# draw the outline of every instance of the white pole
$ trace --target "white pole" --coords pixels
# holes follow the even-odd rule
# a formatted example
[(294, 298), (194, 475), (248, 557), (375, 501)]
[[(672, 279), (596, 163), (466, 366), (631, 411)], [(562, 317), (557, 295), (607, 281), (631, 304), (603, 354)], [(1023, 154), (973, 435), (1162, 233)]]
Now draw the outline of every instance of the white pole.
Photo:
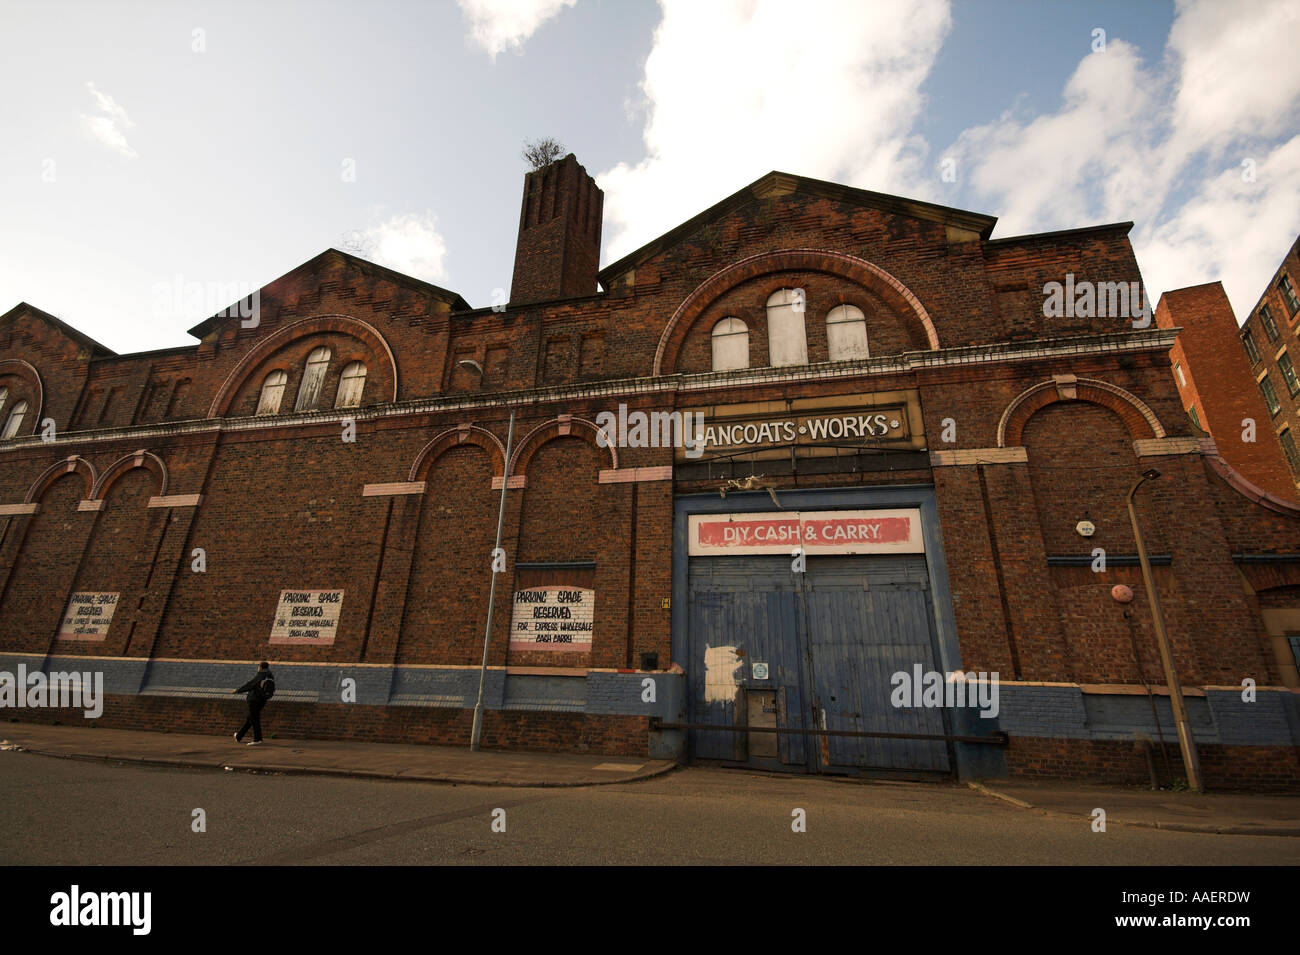
[[(491, 578), (489, 601), (478, 692), (474, 713), (470, 747), (472, 751), (478, 751), (480, 747), (483, 705), (494, 605), (497, 573), (494, 568)], [(493, 553), (493, 563), (500, 549), (510, 466), (510, 458), (512, 447), (515, 413), (512, 408), (510, 415), (506, 449), (495, 547)]]

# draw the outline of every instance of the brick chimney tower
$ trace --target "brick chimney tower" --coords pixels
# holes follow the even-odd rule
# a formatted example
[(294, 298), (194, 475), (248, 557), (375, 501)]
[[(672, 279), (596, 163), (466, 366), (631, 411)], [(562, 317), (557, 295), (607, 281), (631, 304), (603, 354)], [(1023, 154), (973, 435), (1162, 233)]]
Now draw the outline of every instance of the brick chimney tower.
[(603, 194), (573, 154), (526, 174), (510, 299), (511, 306), (565, 297), (589, 295), (596, 293), (602, 223)]

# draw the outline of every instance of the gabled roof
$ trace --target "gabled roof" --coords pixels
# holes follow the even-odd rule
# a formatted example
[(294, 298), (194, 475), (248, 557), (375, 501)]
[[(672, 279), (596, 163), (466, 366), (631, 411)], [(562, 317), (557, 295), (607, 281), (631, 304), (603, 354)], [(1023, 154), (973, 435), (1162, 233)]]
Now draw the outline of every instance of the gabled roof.
[(106, 356), (116, 356), (116, 352), (93, 339), (64, 322), (55, 316), (25, 302), (21, 302), (0, 317), (0, 325), (21, 313), (26, 313), (50, 325), (66, 337), (87, 348), (93, 357)]
[[(337, 249), (329, 248), (321, 253), (268, 283), (263, 288), (301, 271), (311, 270), (332, 257), (367, 276), (380, 278), (400, 286), (431, 295), (436, 299), (448, 303), (452, 311), (467, 310), (471, 307), (459, 294)], [(188, 330), (191, 335), (201, 339), (226, 321), (236, 320), (233, 315), (219, 313)]]
[(718, 203), (599, 271), (597, 276), (602, 285), (608, 288), (609, 280), (668, 248), (708, 223), (735, 211), (752, 200), (797, 192), (802, 195), (824, 198), (900, 215), (932, 221), (978, 234), (981, 239), (987, 240), (997, 220), (993, 217), (908, 198), (873, 192), (826, 181), (776, 171), (772, 171)]

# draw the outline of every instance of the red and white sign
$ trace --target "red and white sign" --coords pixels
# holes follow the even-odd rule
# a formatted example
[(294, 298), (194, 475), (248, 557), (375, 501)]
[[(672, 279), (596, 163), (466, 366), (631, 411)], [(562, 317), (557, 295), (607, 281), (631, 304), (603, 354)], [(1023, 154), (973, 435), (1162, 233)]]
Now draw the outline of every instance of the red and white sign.
[(717, 515), (691, 515), (688, 520), (689, 540), (688, 553), (693, 556), (712, 556), (790, 553), (800, 546), (806, 554), (884, 554), (924, 552), (919, 509), (904, 509), (800, 512), (775, 512)]

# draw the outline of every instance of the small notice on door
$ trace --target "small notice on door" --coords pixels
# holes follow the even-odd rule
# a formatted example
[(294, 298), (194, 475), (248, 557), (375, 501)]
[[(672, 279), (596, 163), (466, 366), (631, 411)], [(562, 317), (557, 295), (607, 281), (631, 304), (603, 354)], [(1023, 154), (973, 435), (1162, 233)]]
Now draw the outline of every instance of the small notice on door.
[(269, 642), (273, 644), (310, 644), (329, 645), (334, 643), (344, 592), (340, 590), (286, 590), (281, 592)]
[(64, 640), (99, 640), (106, 637), (119, 597), (119, 593), (106, 593), (78, 592), (71, 595), (68, 606), (63, 618), (58, 638)]
[(509, 646), (514, 650), (571, 651), (591, 651), (595, 591), (591, 589), (552, 585), (543, 585), (515, 591)]

